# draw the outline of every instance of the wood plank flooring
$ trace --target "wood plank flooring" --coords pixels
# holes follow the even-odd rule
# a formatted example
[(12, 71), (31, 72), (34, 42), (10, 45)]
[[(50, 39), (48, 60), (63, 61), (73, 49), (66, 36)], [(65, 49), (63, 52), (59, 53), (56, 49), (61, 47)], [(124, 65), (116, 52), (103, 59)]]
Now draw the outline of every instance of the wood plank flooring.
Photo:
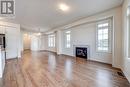
[(7, 61), (4, 75), (2, 82), (3, 82), (2, 87), (130, 87), (130, 85), (126, 79), (120, 76), (118, 76), (117, 71), (120, 71), (117, 69), (115, 69), (110, 66), (110, 65), (94, 62), (90, 61), (86, 61), (82, 59), (77, 59), (67, 56), (60, 55), (60, 56), (50, 52), (29, 52), (29, 51), (24, 53), (23, 58), (18, 60), (18, 59), (9, 60)]

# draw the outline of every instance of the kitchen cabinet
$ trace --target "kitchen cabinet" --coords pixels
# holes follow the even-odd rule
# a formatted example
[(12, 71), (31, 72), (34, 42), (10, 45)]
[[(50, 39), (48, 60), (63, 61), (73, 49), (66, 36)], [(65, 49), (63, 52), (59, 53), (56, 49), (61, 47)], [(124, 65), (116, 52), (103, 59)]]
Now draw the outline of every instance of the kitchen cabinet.
[(5, 64), (6, 59), (5, 61), (5, 59), (20, 58), (21, 58), (21, 39), (20, 34), (21, 36), (20, 30), (20, 26), (21, 25), (12, 23), (4, 22), (0, 21), (0, 34), (5, 34), (5, 38), (6, 48), (5, 49), (0, 46), (0, 78), (2, 78), (4, 70)]
[(19, 30), (17, 28), (13, 27), (6, 27), (6, 31), (5, 35), (6, 39), (6, 59), (8, 59), (17, 58), (18, 56), (18, 48), (19, 34)]

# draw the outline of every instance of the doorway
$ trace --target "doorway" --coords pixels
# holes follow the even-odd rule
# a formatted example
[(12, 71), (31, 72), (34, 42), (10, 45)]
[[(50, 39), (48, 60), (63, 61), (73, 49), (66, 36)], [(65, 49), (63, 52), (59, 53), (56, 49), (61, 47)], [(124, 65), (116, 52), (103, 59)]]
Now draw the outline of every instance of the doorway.
[(31, 39), (29, 34), (25, 33), (23, 35), (23, 50), (26, 51), (30, 51), (31, 49)]

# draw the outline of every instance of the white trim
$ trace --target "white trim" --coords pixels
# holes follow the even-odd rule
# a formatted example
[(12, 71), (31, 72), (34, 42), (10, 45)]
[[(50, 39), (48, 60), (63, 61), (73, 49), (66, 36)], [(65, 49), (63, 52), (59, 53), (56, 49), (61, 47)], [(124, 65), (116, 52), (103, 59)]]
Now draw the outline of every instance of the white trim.
[(130, 37), (130, 28), (129, 30), (130, 26), (130, 7), (128, 7), (127, 10), (127, 42), (126, 40), (127, 44), (126, 42), (127, 50), (126, 54), (128, 59), (130, 59), (130, 44), (129, 46), (130, 42), (130, 39), (129, 41)]

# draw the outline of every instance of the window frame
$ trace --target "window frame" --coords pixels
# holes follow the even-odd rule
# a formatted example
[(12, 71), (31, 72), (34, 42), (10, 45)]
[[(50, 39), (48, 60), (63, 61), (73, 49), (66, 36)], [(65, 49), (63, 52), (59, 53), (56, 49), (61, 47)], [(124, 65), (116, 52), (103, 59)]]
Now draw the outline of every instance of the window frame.
[[(108, 53), (112, 53), (112, 27), (113, 29), (112, 24), (112, 18), (108, 18), (110, 19), (101, 20), (103, 21), (98, 21), (96, 24), (96, 52)], [(99, 50), (98, 47), (99, 47), (98, 44), (98, 36), (99, 38), (98, 34), (98, 30), (104, 28), (105, 28), (105, 27), (103, 27), (99, 28), (98, 27), (99, 24), (106, 24), (104, 23), (108, 23), (108, 26), (109, 27), (106, 26), (107, 29), (108, 27), (108, 45), (108, 50), (107, 51), (103, 50)]]
[[(55, 47), (55, 34), (49, 34), (48, 37), (48, 47), (51, 48)], [(52, 42), (52, 43), (51, 44), (51, 42)]]
[[(67, 48), (67, 49), (71, 48), (71, 30), (65, 30), (64, 32), (65, 44), (65, 48)], [(67, 35), (70, 35), (70, 38), (68, 39), (70, 39), (68, 43), (67, 39)], [(67, 45), (69, 42), (69, 48)]]

